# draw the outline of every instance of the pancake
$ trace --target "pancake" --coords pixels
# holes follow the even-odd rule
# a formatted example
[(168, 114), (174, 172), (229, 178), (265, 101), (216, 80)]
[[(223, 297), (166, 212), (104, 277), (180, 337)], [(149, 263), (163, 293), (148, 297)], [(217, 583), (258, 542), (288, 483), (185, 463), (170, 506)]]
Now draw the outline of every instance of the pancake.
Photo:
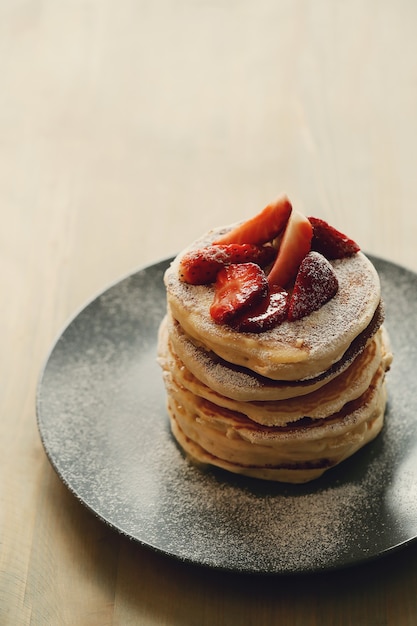
[(161, 327), (167, 324), (168, 332), (173, 349), (188, 369), (202, 382), (209, 387), (230, 398), (243, 401), (267, 401), (287, 399), (310, 393), (318, 389), (346, 370), (360, 353), (364, 350), (367, 344), (381, 326), (384, 317), (381, 303), (377, 308), (369, 326), (354, 340), (340, 360), (332, 365), (327, 371), (321, 372), (318, 376), (298, 381), (279, 381), (266, 378), (249, 369), (229, 363), (214, 353), (200, 345), (196, 345), (191, 337), (187, 336), (182, 328), (169, 312)]
[(244, 401), (234, 400), (200, 381), (184, 364), (175, 353), (170, 345), (166, 322), (161, 327), (159, 342), (160, 363), (165, 372), (170, 372), (175, 383), (196, 395), (222, 407), (241, 413), (257, 423), (270, 426), (284, 426), (305, 417), (312, 419), (321, 419), (339, 411), (347, 403), (355, 399), (364, 393), (369, 386), (375, 373), (382, 363), (384, 370), (388, 369), (390, 362), (390, 352), (387, 346), (386, 333), (381, 329), (369, 342), (365, 349), (349, 367), (340, 375), (315, 391), (299, 396), (281, 400), (263, 401)]
[[(164, 279), (167, 296), (167, 314), (161, 323), (158, 340), (158, 360), (162, 369), (167, 398), (167, 408), (172, 434), (189, 459), (199, 465), (217, 466), (231, 472), (261, 479), (294, 483), (303, 483), (317, 478), (352, 455), (375, 438), (383, 427), (387, 396), (385, 376), (391, 365), (392, 357), (388, 334), (384, 325), (384, 309), (379, 278), (375, 267), (350, 239), (355, 248), (337, 259), (329, 254), (322, 262), (330, 264), (338, 288), (317, 308), (310, 308), (304, 316), (295, 320), (288, 315), (273, 327), (256, 332), (242, 332), (212, 318), (210, 311), (215, 292), (215, 284), (189, 284), (180, 271), (182, 258), (191, 251), (204, 249), (230, 230), (226, 227), (214, 229), (197, 240), (177, 256), (165, 272)], [(268, 241), (279, 248), (282, 243)], [(292, 291), (292, 283), (285, 288)]]
[(195, 397), (191, 392), (177, 386), (171, 378), (169, 383), (168, 408), (173, 433), (178, 442), (190, 458), (198, 463), (212, 465), (226, 469), (231, 472), (264, 479), (298, 483), (306, 482), (318, 477), (353, 454), (376, 437), (382, 428), (386, 397), (383, 368), (379, 368), (371, 385), (361, 397), (345, 406), (341, 411), (324, 420), (312, 421), (303, 420), (288, 427), (262, 427), (254, 424), (243, 415), (220, 408), (205, 400)]
[[(339, 283), (339, 288), (335, 296), (318, 310), (297, 321), (285, 321), (271, 330), (261, 333), (239, 333), (225, 325), (216, 324), (210, 317), (210, 307), (215, 290), (212, 285), (189, 285), (179, 278), (179, 265), (182, 257), (190, 248), (177, 256), (165, 274), (168, 306), (173, 317), (177, 320), (184, 331), (196, 344), (200, 344), (229, 363), (246, 367), (263, 376), (275, 380), (297, 381), (318, 376), (340, 360), (356, 337), (368, 327), (380, 303), (381, 297), (379, 277), (373, 265), (363, 253), (359, 252), (353, 256), (331, 261)], [(222, 231), (218, 228), (194, 243), (190, 249), (197, 249), (210, 244)]]

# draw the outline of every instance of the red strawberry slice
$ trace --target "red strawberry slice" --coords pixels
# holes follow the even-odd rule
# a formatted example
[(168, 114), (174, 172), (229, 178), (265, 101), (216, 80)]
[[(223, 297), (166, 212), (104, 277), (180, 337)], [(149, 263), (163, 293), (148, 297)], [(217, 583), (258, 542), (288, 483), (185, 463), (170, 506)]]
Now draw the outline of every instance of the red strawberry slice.
[(262, 267), (267, 265), (272, 262), (276, 255), (276, 250), (271, 246), (265, 246), (261, 247), (250, 244), (229, 244), (225, 245), (211, 245), (201, 249), (191, 251), (185, 254), (180, 261), (179, 272), (179, 276), (182, 281), (195, 285), (200, 284), (208, 284), (215, 281), (218, 272), (225, 266), (231, 264), (238, 264), (250, 262), (256, 263)]
[(312, 249), (317, 251), (324, 255), (329, 260), (342, 258), (351, 256), (361, 249), (358, 244), (320, 218), (308, 217), (309, 220), (313, 227)]
[(240, 316), (232, 325), (234, 329), (240, 332), (245, 332), (260, 333), (271, 329), (280, 324), (287, 319), (288, 306), (289, 302), (289, 296), (288, 292), (280, 288), (276, 288), (261, 304)]
[(311, 251), (303, 260), (300, 266), (289, 303), (288, 314), (288, 320), (294, 321), (302, 318), (319, 309), (337, 293), (338, 287), (338, 279), (332, 266), (328, 260), (322, 255), (315, 251)]
[(303, 214), (293, 210), (282, 238), (277, 257), (268, 276), (269, 286), (278, 285), (285, 288), (295, 277), (302, 260), (310, 250), (311, 246), (312, 232), (312, 226), (309, 220)]
[(268, 205), (258, 214), (239, 225), (218, 239), (216, 243), (220, 244), (235, 243), (251, 243), (261, 245), (274, 239), (280, 234), (285, 227), (292, 211), (292, 207), (287, 197), (283, 197)]
[(265, 273), (256, 263), (245, 263), (243, 264), (235, 264), (226, 266), (218, 272), (215, 287), (214, 298), (210, 310), (211, 317), (217, 324), (231, 323), (234, 318), (256, 305), (257, 305), (268, 296), (268, 285)]

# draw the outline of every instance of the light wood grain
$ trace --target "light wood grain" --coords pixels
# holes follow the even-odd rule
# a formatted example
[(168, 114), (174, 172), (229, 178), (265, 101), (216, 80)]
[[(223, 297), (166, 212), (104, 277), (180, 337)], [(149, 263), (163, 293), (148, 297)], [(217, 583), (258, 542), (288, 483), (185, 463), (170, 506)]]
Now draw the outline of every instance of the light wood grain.
[(417, 622), (417, 548), (413, 546), (380, 562), (333, 575), (284, 579), (247, 577), (210, 572), (172, 562), (114, 534), (76, 501), (55, 475), (43, 452), (36, 426), (35, 400), (37, 380), (51, 344), (68, 319), (100, 290), (139, 267), (173, 254), (206, 229), (251, 215), (279, 193), (286, 192), (301, 210), (324, 217), (359, 241), (364, 249), (416, 270), (417, 194), (415, 167), (417, 160), (417, 5), (412, 1), (263, 0), (259, 2), (95, 0), (3, 0), (0, 7), (0, 287), (3, 303), (0, 309), (0, 623), (7, 625), (173, 625), (284, 624), (288, 626), (363, 624), (402, 626)]

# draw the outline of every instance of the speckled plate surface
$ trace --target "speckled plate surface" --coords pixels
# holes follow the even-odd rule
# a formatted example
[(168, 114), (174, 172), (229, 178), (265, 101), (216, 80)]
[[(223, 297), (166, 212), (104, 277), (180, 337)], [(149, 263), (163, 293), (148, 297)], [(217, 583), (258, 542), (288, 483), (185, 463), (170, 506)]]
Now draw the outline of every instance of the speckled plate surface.
[(221, 471), (204, 472), (188, 464), (170, 435), (161, 373), (156, 361), (157, 329), (165, 311), (165, 294), (162, 277), (169, 260), (149, 266), (111, 287), (84, 308), (66, 328), (50, 354), (39, 383), (37, 403), (38, 425), (45, 451), (62, 481), (92, 512), (116, 530), (149, 547), (186, 562), (230, 571), (277, 574), (318, 572), (364, 562), (404, 545), (417, 538), (417, 432), (415, 384), (417, 357), (417, 275), (392, 263), (373, 258), (381, 279), (386, 308), (386, 321), (394, 352), (394, 363), (388, 375), (389, 400), (384, 431), (373, 443), (314, 483), (303, 486), (285, 486), (231, 476)]

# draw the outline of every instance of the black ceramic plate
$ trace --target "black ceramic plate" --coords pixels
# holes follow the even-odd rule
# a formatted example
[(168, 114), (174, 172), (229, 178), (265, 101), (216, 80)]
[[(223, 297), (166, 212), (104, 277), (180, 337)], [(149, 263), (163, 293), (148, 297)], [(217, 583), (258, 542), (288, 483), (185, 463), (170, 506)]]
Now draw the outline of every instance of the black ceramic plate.
[(302, 486), (288, 486), (235, 477), (219, 470), (204, 472), (189, 464), (170, 436), (161, 372), (156, 362), (157, 330), (165, 311), (165, 294), (162, 277), (169, 260), (152, 265), (119, 282), (90, 303), (68, 326), (52, 349), (38, 387), (38, 424), (45, 451), (61, 479), (90, 510), (118, 531), (143, 544), (186, 562), (232, 571), (283, 574), (323, 571), (358, 563), (382, 555), (417, 538), (417, 407), (414, 393), (417, 358), (417, 275), (381, 259), (373, 259), (381, 278), (386, 308), (386, 325), (390, 333), (395, 359), (388, 377), (389, 399), (384, 430), (374, 442), (314, 483)]

